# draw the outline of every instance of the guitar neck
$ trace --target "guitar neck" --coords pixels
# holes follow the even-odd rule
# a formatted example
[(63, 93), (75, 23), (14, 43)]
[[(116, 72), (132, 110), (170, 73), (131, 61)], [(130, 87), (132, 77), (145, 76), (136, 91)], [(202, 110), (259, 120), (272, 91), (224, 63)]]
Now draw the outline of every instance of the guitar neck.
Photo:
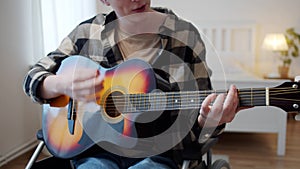
[[(179, 92), (153, 93), (131, 94), (126, 96), (127, 98), (126, 109), (124, 113), (128, 112), (151, 111), (169, 110), (186, 109), (199, 109), (204, 99), (210, 94), (214, 93), (218, 94), (221, 93), (225, 93), (228, 91), (214, 90), (209, 91), (185, 91)], [(269, 99), (270, 93), (270, 88), (258, 88), (254, 89), (250, 88), (248, 89), (242, 89), (238, 90), (239, 100), (239, 105), (244, 107), (253, 106), (261, 106), (270, 105)]]
[[(225, 93), (228, 91), (214, 90), (210, 91), (189, 91), (158, 93), (132, 94), (125, 96), (128, 102), (126, 105), (126, 109), (124, 113), (128, 112), (153, 111), (169, 110), (186, 109), (199, 109), (203, 101), (209, 94), (216, 93)], [(239, 106), (243, 107), (264, 106), (275, 106), (281, 108), (286, 111), (300, 111), (299, 96), (300, 93), (298, 84), (294, 82), (286, 82), (280, 86), (273, 88), (252, 88), (238, 89), (239, 101)]]

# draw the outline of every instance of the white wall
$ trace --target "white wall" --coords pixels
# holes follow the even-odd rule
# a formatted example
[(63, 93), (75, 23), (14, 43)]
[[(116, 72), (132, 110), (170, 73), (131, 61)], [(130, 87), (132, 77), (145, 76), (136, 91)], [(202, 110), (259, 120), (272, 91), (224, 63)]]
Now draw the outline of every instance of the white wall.
[[(99, 4), (99, 0), (62, 0), (36, 0), (40, 2), (42, 19), (43, 31), (43, 37), (44, 51), (45, 55), (52, 51), (56, 49), (63, 39), (68, 34), (81, 22), (92, 17), (97, 13), (96, 11), (97, 1)], [(41, 56), (32, 59), (34, 63), (39, 60)]]
[[(287, 28), (294, 27), (300, 28), (300, 14), (299, 10), (300, 4), (300, 0), (188, 0), (184, 1), (180, 0), (152, 0), (152, 6), (161, 6), (173, 9), (176, 14), (186, 19), (197, 23), (211, 21), (216, 21), (225, 22), (223, 21), (234, 22), (244, 21), (255, 22), (257, 25), (257, 57), (256, 55), (257, 68), (256, 72), (260, 74), (266, 74), (277, 70), (274, 70), (274, 61), (277, 59), (272, 57), (273, 53), (266, 52), (261, 49), (261, 45), (264, 35), (271, 32), (284, 32)], [(292, 75), (300, 74), (300, 58), (299, 56), (292, 66)], [(100, 11), (107, 11), (103, 6), (103, 4)]]
[(1, 58), (0, 65), (0, 74), (1, 82), (0, 93), (1, 93), (0, 110), (0, 167), (3, 160), (7, 160), (17, 152), (21, 152), (20, 147), (31, 145), (32, 141), (35, 140), (35, 133), (40, 127), (40, 116), (41, 110), (39, 106), (33, 103), (24, 95), (22, 88), (22, 83), (26, 72), (28, 71), (30, 58), (34, 53), (32, 33), (32, 9), (30, 0), (0, 0), (0, 21), (1, 25), (0, 32), (0, 54)]
[[(41, 128), (41, 106), (32, 102), (24, 93), (22, 89), (22, 84), (26, 73), (29, 69), (29, 66), (39, 58), (50, 51), (44, 51), (43, 41), (42, 34), (43, 36), (40, 7), (40, 0), (0, 0), (0, 21), (1, 25), (0, 30), (0, 53), (1, 59), (0, 64), (1, 90), (0, 115), (0, 166), (25, 151), (29, 148), (35, 146), (37, 130)], [(62, 7), (70, 7), (70, 5), (64, 3)], [(80, 4), (84, 7), (86, 7), (90, 4)], [(59, 24), (63, 27), (63, 22)], [(45, 33), (51, 32), (50, 30)]]
[[(39, 58), (51, 51), (44, 51), (42, 24), (41, 19), (42, 19), (40, 6), (41, 0), (0, 0), (0, 21), (1, 25), (0, 30), (0, 54), (1, 58), (0, 65), (0, 70), (1, 84), (0, 91), (1, 95), (0, 110), (0, 166), (32, 147), (35, 146), (36, 140), (36, 131), (41, 128), (41, 106), (31, 101), (24, 93), (22, 89), (22, 86), (25, 75), (29, 71), (29, 66)], [(78, 4), (85, 8), (97, 7), (93, 4), (96, 0), (91, 1), (92, 3)], [(70, 7), (70, 3), (61, 2), (61, 8), (66, 8)], [(69, 15), (71, 17), (76, 15), (77, 19), (79, 14), (83, 12), (78, 10), (78, 14), (74, 12)], [(68, 26), (71, 22), (63, 23), (59, 22), (60, 26)], [(44, 33), (47, 33), (53, 32), (53, 36), (55, 36), (54, 32), (49, 30)], [(79, 3), (88, 2), (82, 0)], [(87, 11), (87, 13), (96, 11)], [(48, 23), (47, 27), (52, 23)]]
[[(266, 52), (261, 49), (261, 45), (264, 35), (271, 32), (284, 32), (288, 28), (293, 27), (297, 27), (300, 33), (300, 13), (299, 9), (300, 5), (300, 0), (225, 0), (190, 0), (186, 1), (176, 0), (153, 0), (153, 5), (167, 6), (173, 9), (179, 15), (189, 20), (199, 23), (199, 21), (227, 21), (231, 22), (238, 21), (254, 21), (257, 25), (257, 67), (259, 69), (255, 71), (260, 74), (266, 74), (276, 70), (274, 70), (273, 53)], [(299, 56), (292, 66), (292, 75), (300, 74), (300, 58)]]

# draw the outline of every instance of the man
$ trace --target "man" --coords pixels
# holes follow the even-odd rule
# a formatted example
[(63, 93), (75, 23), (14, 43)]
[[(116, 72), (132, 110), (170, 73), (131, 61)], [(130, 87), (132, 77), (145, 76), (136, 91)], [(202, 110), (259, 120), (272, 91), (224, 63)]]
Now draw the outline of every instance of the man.
[[(209, 78), (210, 72), (205, 61), (205, 48), (197, 29), (190, 23), (181, 19), (168, 9), (158, 8), (151, 8), (151, 0), (100, 0), (106, 5), (111, 7), (114, 11), (106, 15), (100, 14), (80, 24), (62, 42), (58, 49), (39, 61), (29, 72), (24, 82), (24, 91), (35, 101), (41, 103), (48, 103), (62, 95), (68, 96), (75, 100), (83, 102), (93, 102), (99, 99), (98, 93), (103, 89), (103, 77), (98, 69), (77, 67), (73, 70), (56, 73), (64, 59), (72, 55), (80, 55), (85, 56), (105, 67), (112, 67), (124, 62), (133, 58), (141, 59), (149, 63), (154, 69), (157, 80), (157, 88), (164, 91), (175, 91), (204, 90), (211, 89), (211, 83)], [(198, 142), (198, 138), (207, 126), (209, 124), (208, 128), (214, 127), (214, 131), (208, 135), (214, 137), (221, 133), (225, 123), (230, 122), (238, 110), (238, 98), (235, 86), (231, 86), (227, 94), (211, 94), (207, 96), (201, 105), (197, 105), (195, 110), (181, 110), (191, 112), (186, 122), (191, 121), (190, 130), (179, 137), (180, 142), (171, 138), (174, 143), (171, 148), (156, 152), (149, 156), (142, 155), (138, 156), (123, 155), (105, 150), (85, 156), (76, 157), (72, 160), (75, 167), (79, 169), (84, 168), (129, 168), (133, 169), (144, 168), (177, 168), (182, 161), (181, 153), (187, 143)], [(178, 110), (172, 110), (169, 115), (162, 113), (160, 117), (148, 126), (137, 127), (143, 138), (147, 138), (162, 134), (175, 123), (178, 116)], [(181, 119), (179, 126), (183, 126), (185, 121)]]

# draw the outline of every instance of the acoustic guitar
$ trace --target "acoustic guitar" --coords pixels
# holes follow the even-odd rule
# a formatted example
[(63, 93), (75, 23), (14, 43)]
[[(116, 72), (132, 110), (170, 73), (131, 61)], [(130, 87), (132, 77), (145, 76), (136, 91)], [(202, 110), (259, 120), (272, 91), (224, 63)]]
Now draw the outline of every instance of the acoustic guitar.
[[(109, 142), (115, 145), (121, 145), (127, 148), (135, 147), (137, 135), (134, 126), (134, 122), (136, 118), (135, 112), (148, 112), (169, 110), (190, 109), (199, 109), (204, 98), (210, 94), (216, 92), (227, 92), (225, 91), (191, 91), (169, 92), (153, 92), (156, 88), (156, 81), (153, 69), (148, 63), (138, 59), (132, 59), (124, 62), (113, 68), (106, 68), (102, 67), (97, 63), (83, 56), (70, 56), (63, 61), (57, 73), (58, 74), (70, 67), (75, 67), (82, 66), (98, 69), (103, 79), (103, 89), (98, 93), (99, 99), (91, 103), (85, 103), (79, 102), (67, 96), (61, 96), (54, 99), (48, 104), (43, 104), (42, 129), (46, 145), (51, 154), (57, 157), (64, 158), (71, 158), (80, 154), (99, 142)], [(275, 106), (281, 108), (286, 111), (300, 111), (300, 82), (286, 82), (276, 87), (238, 89), (240, 106)]]

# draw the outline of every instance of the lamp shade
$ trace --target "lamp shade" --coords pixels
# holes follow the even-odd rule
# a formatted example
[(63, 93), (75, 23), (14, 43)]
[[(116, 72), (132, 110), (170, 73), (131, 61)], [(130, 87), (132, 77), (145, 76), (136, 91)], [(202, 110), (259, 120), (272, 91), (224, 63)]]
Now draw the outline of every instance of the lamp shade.
[(288, 50), (288, 47), (284, 34), (277, 33), (273, 33), (271, 34), (267, 34), (264, 39), (262, 47), (263, 48), (267, 50), (276, 51), (284, 51)]

